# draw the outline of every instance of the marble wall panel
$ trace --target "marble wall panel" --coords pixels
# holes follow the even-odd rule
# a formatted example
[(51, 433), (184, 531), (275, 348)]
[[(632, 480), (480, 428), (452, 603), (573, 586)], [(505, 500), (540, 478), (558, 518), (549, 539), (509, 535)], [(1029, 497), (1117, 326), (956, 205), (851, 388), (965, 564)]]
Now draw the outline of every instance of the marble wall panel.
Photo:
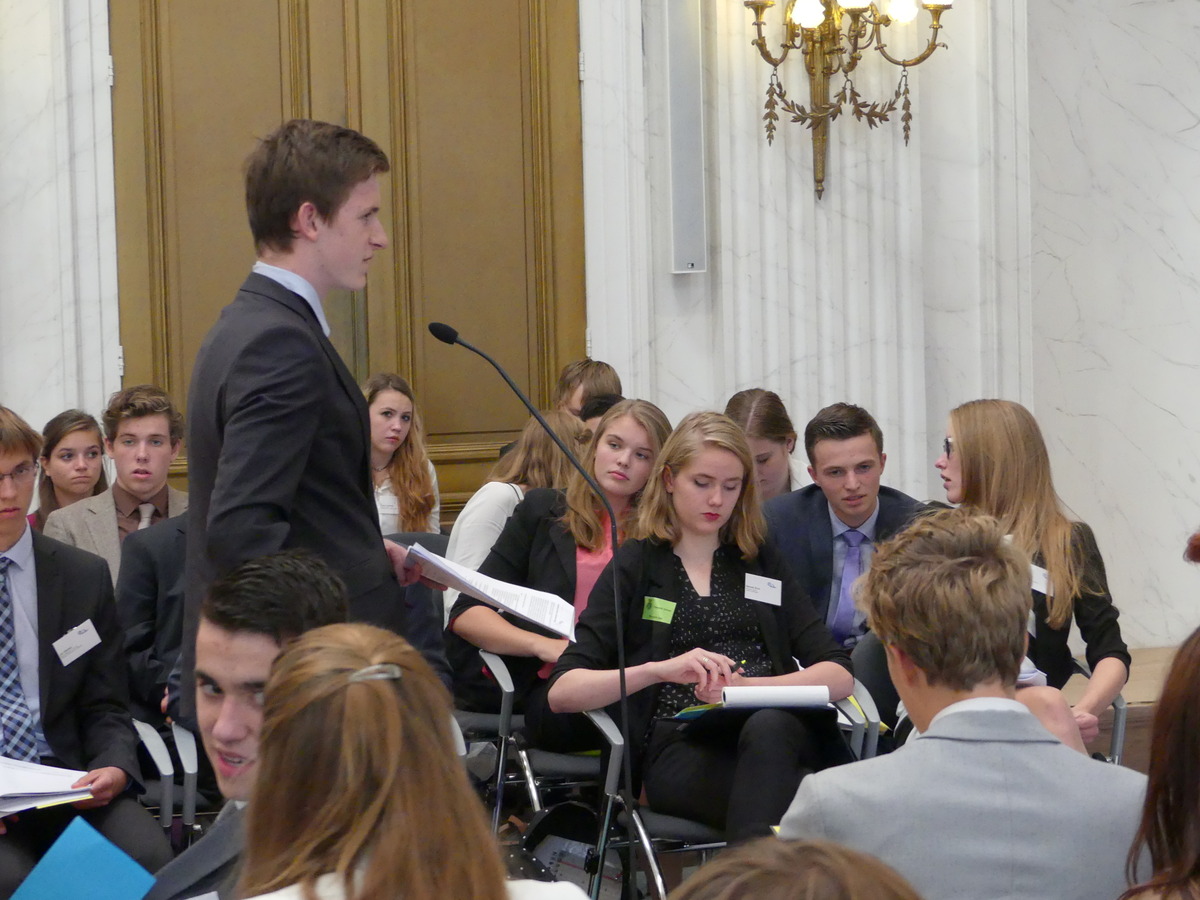
[(1031, 143), (1032, 149), (1033, 344), (1037, 413), (1051, 446), (1056, 482), (1065, 501), (1096, 529), (1130, 644), (1148, 646), (1173, 645), (1200, 623), (1200, 573), (1179, 558), (1187, 536), (1200, 522), (1200, 487), (1196, 475), (1200, 433), (1193, 386), (1200, 364), (1200, 316), (1196, 313), (1200, 260), (1196, 252), (1200, 203), (1198, 106), (1200, 61), (1193, 38), (1200, 26), (1200, 6), (1189, 3), (1045, 0), (1029, 6)]

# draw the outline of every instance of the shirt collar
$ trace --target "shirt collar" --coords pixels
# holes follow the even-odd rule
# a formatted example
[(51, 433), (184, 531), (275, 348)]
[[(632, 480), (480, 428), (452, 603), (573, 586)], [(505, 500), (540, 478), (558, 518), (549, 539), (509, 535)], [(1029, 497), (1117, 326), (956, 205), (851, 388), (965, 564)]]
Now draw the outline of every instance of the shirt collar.
[[(866, 537), (868, 541), (875, 543), (876, 527), (880, 509), (880, 505), (877, 498), (874, 510), (865, 522), (855, 529)], [(845, 532), (853, 528), (841, 521), (836, 514), (831, 504), (827, 504), (834, 539), (838, 538)]]
[(144, 502), (151, 502), (159, 514), (165, 516), (167, 511), (168, 487), (165, 483), (162, 488), (146, 501), (140, 500), (114, 481), (111, 489), (115, 506), (119, 514), (126, 517), (136, 517), (139, 507)]
[(21, 536), (14, 545), (7, 550), (0, 552), (0, 556), (10, 559), (15, 567), (22, 571), (31, 570), (34, 562), (33, 555), (32, 528), (26, 523), (25, 528)]
[(259, 260), (253, 265), (253, 271), (271, 279), (297, 294), (310, 306), (324, 334), (329, 338), (331, 331), (323, 310), (323, 306), (316, 290), (305, 278), (294, 272), (277, 266), (271, 265)]

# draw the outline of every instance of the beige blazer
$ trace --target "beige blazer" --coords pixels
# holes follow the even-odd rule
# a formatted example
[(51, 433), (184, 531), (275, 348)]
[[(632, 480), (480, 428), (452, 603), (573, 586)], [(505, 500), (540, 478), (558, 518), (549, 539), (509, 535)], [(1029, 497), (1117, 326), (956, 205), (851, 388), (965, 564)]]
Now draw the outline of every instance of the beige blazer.
[[(46, 536), (95, 554), (106, 560), (115, 587), (120, 567), (121, 549), (114, 502), (111, 489), (55, 511), (47, 517), (44, 532)], [(179, 515), (187, 510), (188, 494), (168, 486), (168, 517)]]

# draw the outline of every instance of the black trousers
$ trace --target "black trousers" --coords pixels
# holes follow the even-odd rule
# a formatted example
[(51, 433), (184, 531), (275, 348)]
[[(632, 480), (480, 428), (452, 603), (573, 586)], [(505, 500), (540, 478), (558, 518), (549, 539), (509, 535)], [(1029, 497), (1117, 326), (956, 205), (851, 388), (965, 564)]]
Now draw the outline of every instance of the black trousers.
[(644, 782), (647, 799), (655, 811), (699, 821), (724, 831), (731, 842), (770, 834), (787, 809), (805, 775), (852, 759), (838, 728), (835, 712), (828, 710), (759, 709), (725, 729), (701, 729), (659, 719), (652, 728), (645, 757)]
[(524, 701), (525, 733), (530, 745), (540, 749), (562, 753), (609, 749), (606, 741), (594, 724), (582, 713), (554, 713), (547, 702), (548, 680), (539, 680)]
[(123, 793), (104, 807), (80, 811), (68, 805), (20, 812), (15, 822), (11, 817), (4, 821), (8, 832), (0, 836), (0, 900), (6, 900), (11, 896), (48, 849), (76, 816), (81, 816), (98, 831), (150, 872), (154, 873), (173, 858), (171, 847), (158, 823), (133, 796)]

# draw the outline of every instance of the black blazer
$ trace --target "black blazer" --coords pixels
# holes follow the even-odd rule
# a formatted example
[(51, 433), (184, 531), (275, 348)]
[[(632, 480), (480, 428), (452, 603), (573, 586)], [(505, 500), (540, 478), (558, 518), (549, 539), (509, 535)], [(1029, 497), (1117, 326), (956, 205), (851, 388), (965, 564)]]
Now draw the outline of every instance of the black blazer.
[(245, 809), (227, 803), (214, 823), (199, 841), (155, 873), (155, 881), (143, 900), (191, 900), (215, 891), (222, 900), (233, 897), (240, 868), (241, 854), (245, 845), (244, 829)]
[[(66, 767), (87, 770), (115, 765), (126, 772), (134, 784), (140, 786), (141, 774), (136, 753), (137, 739), (128, 710), (128, 695), (121, 633), (117, 620), (108, 564), (98, 556), (33, 533), (34, 562), (37, 585), (40, 719), (43, 732), (55, 758)], [(64, 634), (90, 619), (101, 642), (65, 667), (52, 645)]]
[[(399, 601), (399, 587), (382, 544), (370, 475), (368, 409), (361, 391), (304, 299), (267, 277), (252, 273), (203, 341), (194, 366), (188, 403), (189, 517), (183, 652), (184, 685), (191, 682), (199, 604), (210, 582), (245, 560), (291, 548), (306, 548), (322, 555), (350, 589), (350, 619), (373, 623), (402, 633), (439, 668), (445, 668), (439, 621), (410, 631), (407, 605)], [(190, 713), (194, 698), (183, 690), (184, 713)]]
[[(793, 573), (823, 621), (827, 618), (833, 575), (833, 541), (828, 502), (818, 485), (812, 485), (775, 497), (763, 506), (769, 533), (768, 538), (790, 564)], [(878, 495), (879, 513), (876, 523), (876, 543), (888, 539), (905, 527), (922, 508), (922, 504), (910, 496), (883, 485)]]
[[(644, 619), (644, 601), (648, 596), (678, 603), (680, 586), (676, 573), (674, 551), (669, 544), (655, 540), (631, 540), (623, 544), (597, 582), (576, 628), (576, 640), (561, 656), (551, 677), (552, 682), (573, 668), (616, 669), (616, 596), (620, 597), (627, 667), (670, 658), (671, 625)], [(832, 661), (852, 671), (849, 653), (838, 645), (792, 575), (786, 563), (770, 545), (765, 545), (753, 561), (743, 561), (736, 547), (724, 546), (717, 551), (727, 555), (741, 571), (781, 580), (781, 606), (754, 603), (764, 643), (775, 675), (797, 671), (796, 659), (805, 667), (823, 661)], [(639, 760), (660, 687), (655, 685), (629, 695), (630, 732), (628, 736), (635, 760)]]
[(186, 513), (129, 534), (121, 545), (121, 566), (116, 589), (117, 614), (124, 636), (132, 708), (138, 718), (151, 722), (161, 721), (160, 704), (168, 677), (177, 660), (181, 641), (185, 585)]
[[(1082, 564), (1083, 592), (1073, 600), (1073, 616), (1085, 641), (1088, 664), (1093, 670), (1103, 658), (1117, 658), (1123, 662), (1128, 674), (1131, 658), (1120, 631), (1117, 608), (1113, 604), (1107, 583), (1104, 563), (1091, 528), (1083, 522), (1073, 524), (1072, 551)], [(1030, 637), (1028, 656), (1038, 668), (1045, 672), (1049, 685), (1060, 689), (1073, 674), (1073, 659), (1068, 643), (1071, 623), (1066, 622), (1060, 630), (1049, 627), (1046, 595), (1034, 591), (1032, 595), (1036, 623), (1035, 634)]]
[[(570, 603), (574, 601), (576, 578), (576, 542), (561, 520), (566, 511), (565, 497), (560, 490), (534, 489), (528, 492), (511, 515), (488, 556), (478, 569), (480, 573), (503, 581), (553, 593)], [(470, 607), (488, 605), (461, 593), (452, 609), (446, 635), (447, 652), (454, 675), (456, 704), (462, 709), (480, 712), (499, 712), (500, 694), (493, 680), (484, 671), (477, 647), (453, 632), (453, 621)], [(538, 682), (537, 674), (543, 664), (537, 657), (504, 656), (516, 689), (515, 708), (523, 712), (525, 699)], [(549, 637), (560, 637), (520, 618), (505, 615), (508, 621), (520, 628)]]

